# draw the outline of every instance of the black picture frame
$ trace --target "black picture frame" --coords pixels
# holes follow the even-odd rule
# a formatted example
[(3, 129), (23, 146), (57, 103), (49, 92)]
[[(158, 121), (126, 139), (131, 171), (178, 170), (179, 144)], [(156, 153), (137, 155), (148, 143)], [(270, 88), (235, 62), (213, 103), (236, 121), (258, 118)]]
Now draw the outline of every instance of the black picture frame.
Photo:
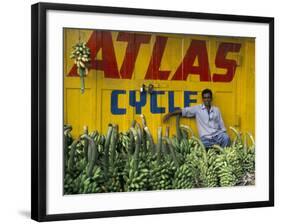
[[(31, 34), (31, 58), (32, 62), (31, 79), (31, 129), (31, 147), (32, 151), (31, 156), (31, 174), (32, 178), (31, 183), (31, 218), (38, 221), (69, 220), (91, 218), (107, 217), (141, 215), (153, 214), (185, 212), (215, 210), (244, 208), (263, 207), (274, 206), (274, 18), (268, 17), (261, 17), (219, 14), (171, 11), (130, 8), (108, 7), (83, 5), (44, 3), (32, 4), (32, 10), (31, 23), (32, 27)], [(268, 123), (269, 127), (269, 188), (269, 200), (263, 201), (237, 203), (215, 204), (188, 206), (165, 207), (142, 209), (121, 210), (94, 212), (59, 214), (46, 215), (46, 190), (46, 143), (47, 145), (46, 130), (48, 124), (46, 108), (46, 99), (47, 95), (46, 80), (46, 43), (47, 39), (46, 26), (46, 14), (48, 10), (66, 11), (103, 13), (160, 17), (202, 19), (220, 21), (249, 22), (269, 25), (269, 56), (268, 60), (269, 66), (269, 119)]]

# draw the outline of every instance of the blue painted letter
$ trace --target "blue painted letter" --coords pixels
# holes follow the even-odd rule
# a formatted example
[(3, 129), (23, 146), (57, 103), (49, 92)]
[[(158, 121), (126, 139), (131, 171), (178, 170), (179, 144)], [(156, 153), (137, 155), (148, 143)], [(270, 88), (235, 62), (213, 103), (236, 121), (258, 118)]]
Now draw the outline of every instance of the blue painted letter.
[(168, 94), (168, 98), (169, 98), (168, 102), (169, 106), (169, 112), (174, 112), (176, 110), (181, 109), (178, 107), (174, 107), (174, 91), (169, 91)]
[(141, 109), (146, 103), (146, 92), (141, 92), (140, 95), (140, 100), (138, 103), (136, 100), (136, 91), (130, 91), (129, 100), (130, 107), (131, 106), (136, 108), (136, 114), (141, 114)]
[(151, 113), (155, 114), (158, 113), (165, 113), (165, 108), (163, 107), (158, 107), (157, 104), (157, 95), (162, 95), (166, 93), (163, 91), (153, 91), (151, 94), (151, 98), (150, 102), (151, 108)]
[(118, 108), (118, 95), (121, 94), (126, 94), (126, 91), (124, 90), (113, 90), (111, 96), (111, 113), (114, 114), (118, 115), (125, 114), (126, 114), (126, 109), (124, 108)]
[(190, 99), (190, 95), (197, 95), (197, 92), (195, 91), (184, 91), (184, 107), (189, 107), (190, 105), (190, 103), (195, 103), (198, 101), (195, 99)]

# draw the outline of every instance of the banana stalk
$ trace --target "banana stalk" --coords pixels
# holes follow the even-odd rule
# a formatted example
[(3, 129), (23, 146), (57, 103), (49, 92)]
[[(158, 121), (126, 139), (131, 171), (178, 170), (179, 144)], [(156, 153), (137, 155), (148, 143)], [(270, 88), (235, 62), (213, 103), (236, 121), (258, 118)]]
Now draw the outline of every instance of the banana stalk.
[(252, 144), (251, 148), (254, 149), (255, 149), (255, 143), (253, 135), (249, 132), (246, 132), (246, 134), (250, 139)]
[(74, 168), (74, 163), (76, 148), (77, 145), (80, 141), (80, 139), (76, 139), (76, 141), (75, 139), (71, 145), (70, 156), (68, 162), (68, 168), (69, 170), (73, 170)]
[(113, 128), (111, 124), (109, 124), (108, 127), (108, 129), (105, 142), (104, 151), (105, 152), (104, 155), (104, 172), (106, 180), (108, 177), (108, 170), (109, 168), (108, 167), (109, 161), (108, 157), (109, 159), (109, 147), (111, 139), (112, 132)]
[(179, 163), (177, 158), (176, 157), (174, 147), (172, 143), (169, 138), (165, 137), (163, 139), (167, 142), (169, 149), (170, 152), (172, 156), (174, 162), (177, 168), (179, 168)]
[(194, 136), (194, 132), (193, 131), (189, 126), (185, 125), (180, 125), (180, 128), (183, 129), (189, 133), (190, 137)]
[(162, 127), (158, 127), (158, 136), (157, 151), (157, 162), (159, 166), (160, 163), (161, 156), (162, 144)]
[(97, 160), (98, 154), (97, 150), (97, 146), (93, 139), (87, 135), (85, 134), (81, 136), (81, 139), (87, 139), (89, 141), (88, 154), (88, 164), (87, 175), (88, 177), (92, 177), (93, 173), (93, 169)]
[[(131, 155), (133, 155), (135, 146), (134, 143), (134, 136), (132, 132), (130, 130), (129, 132), (130, 142), (129, 146), (129, 150), (128, 150)], [(131, 124), (131, 128), (134, 128), (136, 123), (136, 122), (134, 119)]]
[(233, 127), (229, 127), (231, 131), (233, 131), (237, 139), (235, 140), (238, 141), (240, 144), (242, 141), (241, 136), (238, 130), (237, 130)]
[[(162, 147), (163, 153), (165, 156), (169, 154), (168, 145), (167, 147), (167, 142), (166, 141), (162, 141)], [(165, 132), (165, 136), (163, 137), (168, 138), (169, 138), (169, 128), (167, 125)]]
[(140, 146), (141, 145), (139, 137), (136, 130), (135, 129), (131, 127), (130, 130), (132, 133), (133, 134), (136, 145), (135, 146), (135, 151), (133, 157), (134, 161), (133, 170), (136, 171), (138, 167), (139, 156)]
[[(87, 158), (88, 152), (89, 143), (88, 139), (85, 138), (84, 141), (84, 153), (86, 160), (87, 162), (88, 160), (88, 156)], [(86, 126), (84, 126), (84, 129), (83, 134), (88, 135), (88, 127)]]
[(182, 134), (180, 127), (180, 115), (177, 115), (176, 118), (176, 126), (177, 138), (179, 142), (181, 141), (183, 137)]
[(144, 127), (144, 130), (149, 141), (150, 148), (151, 152), (155, 153), (156, 152), (155, 147), (155, 145), (151, 134), (148, 127), (146, 127), (148, 126)]
[(111, 159), (110, 163), (112, 166), (115, 162), (116, 154), (117, 136), (118, 138), (118, 127), (117, 125), (113, 125), (112, 128), (112, 134), (110, 144), (110, 159)]

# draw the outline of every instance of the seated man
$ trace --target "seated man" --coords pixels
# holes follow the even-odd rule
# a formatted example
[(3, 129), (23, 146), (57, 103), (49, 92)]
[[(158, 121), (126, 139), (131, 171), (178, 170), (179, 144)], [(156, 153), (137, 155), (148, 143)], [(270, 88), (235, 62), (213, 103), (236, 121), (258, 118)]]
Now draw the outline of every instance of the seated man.
[(219, 108), (211, 105), (212, 99), (212, 91), (209, 89), (204, 89), (202, 92), (202, 98), (203, 104), (177, 110), (173, 112), (166, 114), (163, 119), (163, 122), (165, 122), (172, 116), (176, 115), (180, 115), (190, 118), (195, 117), (196, 119), (198, 129), (201, 141), (202, 141), (206, 148), (210, 148), (214, 144), (220, 145), (221, 147), (225, 147), (230, 145), (230, 139), (226, 132), (226, 131), (222, 117)]

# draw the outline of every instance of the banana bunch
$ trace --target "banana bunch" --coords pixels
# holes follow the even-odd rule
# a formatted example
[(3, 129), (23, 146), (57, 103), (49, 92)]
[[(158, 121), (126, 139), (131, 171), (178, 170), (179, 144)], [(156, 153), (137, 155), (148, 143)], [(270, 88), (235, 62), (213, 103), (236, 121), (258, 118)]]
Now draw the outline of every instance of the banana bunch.
[(245, 172), (247, 172), (251, 173), (255, 171), (255, 154), (254, 150), (249, 150), (245, 155), (243, 159), (243, 168)]
[(179, 167), (176, 171), (175, 173), (173, 185), (173, 189), (184, 189), (191, 188), (195, 187), (193, 175), (192, 169), (190, 165), (186, 163), (185, 163)]
[(89, 134), (89, 135), (94, 141), (96, 145), (100, 145), (104, 146), (106, 140), (106, 136), (99, 133), (100, 132), (95, 131), (90, 133)]
[(156, 155), (152, 153), (154, 155), (150, 156), (151, 160), (148, 165), (149, 169), (149, 188), (152, 190), (164, 190), (171, 189), (172, 187), (172, 181), (174, 174), (175, 170), (175, 166), (172, 163), (172, 159), (168, 160), (168, 159), (163, 157), (162, 148), (163, 144), (162, 143), (162, 129), (160, 126), (158, 129), (157, 154)]
[[(104, 156), (105, 146), (106, 137), (105, 136), (101, 134), (96, 131), (89, 133), (89, 137), (93, 140), (96, 145), (97, 150), (98, 154), (97, 161), (97, 165), (99, 165), (100, 166), (102, 162)], [(86, 147), (85, 150), (86, 152)], [(87, 156), (87, 153), (86, 154)]]
[(90, 57), (90, 49), (87, 47), (85, 42), (81, 42), (83, 43), (79, 43), (75, 44), (72, 48), (73, 50), (71, 53), (70, 58), (75, 60), (74, 61), (74, 62), (77, 66), (77, 73), (78, 73), (80, 77), (81, 87), (81, 93), (84, 93), (85, 87), (84, 81), (84, 77), (88, 74), (88, 70), (87, 66), (89, 61), (91, 60)]
[[(215, 166), (214, 161), (216, 155), (215, 151), (210, 150), (208, 153), (203, 144), (200, 139), (199, 139), (194, 136), (192, 131), (187, 131), (191, 133), (191, 137), (184, 143), (186, 145), (180, 145), (180, 153), (184, 159), (183, 164), (178, 171), (176, 178), (175, 179), (178, 185), (175, 187), (180, 188), (183, 183), (186, 185), (186, 188), (197, 187), (213, 187), (218, 186), (218, 182), (217, 171)], [(188, 179), (188, 181), (182, 180), (180, 183), (180, 178)], [(185, 128), (186, 130), (191, 129), (186, 126)], [(184, 139), (182, 139), (180, 144), (182, 144)], [(189, 150), (182, 149), (183, 147)], [(184, 174), (178, 174), (182, 172)]]
[(233, 167), (228, 164), (225, 161), (221, 166), (218, 173), (220, 186), (224, 187), (235, 186), (238, 181), (238, 180), (234, 172), (234, 171)]
[(207, 169), (206, 174), (203, 179), (204, 181), (202, 182), (204, 182), (203, 186), (208, 187), (215, 187), (219, 186), (218, 171), (216, 167), (216, 160), (218, 153), (215, 149), (212, 148), (207, 151)]
[[(240, 160), (240, 166), (241, 164), (243, 174), (252, 173), (256, 172), (255, 171), (255, 142), (253, 137), (251, 133), (248, 132), (244, 133), (244, 140), (242, 140), (242, 134), (238, 132), (235, 128), (231, 127), (229, 128), (234, 132), (236, 136), (234, 141), (233, 142), (232, 146), (238, 153)], [(247, 139), (248, 137), (252, 145), (248, 146), (248, 145)], [(249, 174), (250, 176), (252, 175), (250, 174)]]
[(64, 125), (63, 131), (64, 133), (64, 146), (70, 146), (73, 140), (73, 138), (71, 134), (72, 128), (72, 126), (70, 125)]
[(84, 170), (82, 175), (80, 175), (81, 179), (80, 180), (80, 184), (81, 182), (80, 188), (82, 193), (96, 193), (105, 192), (106, 190), (105, 182), (105, 178), (100, 166), (99, 161), (99, 153), (98, 148), (102, 148), (104, 146), (101, 144), (96, 144), (101, 142), (99, 141), (95, 141), (94, 138), (93, 138), (86, 134), (81, 135), (81, 139), (86, 139), (88, 142), (88, 149), (87, 160), (88, 162)]
[(193, 147), (190, 147), (190, 153), (185, 156), (184, 164), (186, 165), (185, 169), (188, 174), (190, 184), (194, 187), (202, 187), (207, 185), (206, 182), (207, 174), (208, 170), (207, 159), (206, 150), (204, 146), (201, 141), (197, 138), (193, 136), (191, 136), (189, 144)]
[(74, 192), (75, 185), (74, 180), (71, 176), (70, 174), (65, 172), (64, 179), (64, 194), (73, 194)]
[(179, 114), (176, 118), (176, 128), (177, 134), (173, 139), (172, 137), (172, 142), (177, 152), (181, 154), (181, 156), (185, 157), (190, 151), (190, 142), (193, 140), (190, 140), (190, 137), (194, 136), (193, 132), (190, 127), (189, 127), (185, 125), (180, 125), (180, 117)]
[(173, 183), (173, 177), (175, 173), (176, 168), (173, 162), (168, 160), (166, 161), (161, 161), (160, 165), (157, 161), (153, 161), (151, 164), (149, 175), (149, 189), (154, 190), (163, 190), (172, 189)]
[(84, 166), (86, 166), (85, 160), (79, 160), (75, 159), (73, 152), (74, 148), (77, 143), (74, 140), (74, 144), (71, 145), (71, 152), (69, 157), (68, 162), (65, 162), (66, 166), (65, 164), (64, 183), (64, 193), (67, 194), (74, 194), (78, 193), (80, 186), (80, 182), (79, 178), (81, 173), (83, 172)]
[(68, 171), (74, 178), (80, 174), (83, 170), (87, 163), (84, 157), (83, 145), (82, 144), (80, 140), (81, 139), (77, 139), (73, 141), (70, 147), (69, 156), (68, 154), (67, 169)]
[(106, 185), (107, 192), (119, 192), (123, 191), (123, 188), (121, 184), (122, 172), (120, 172), (120, 170), (118, 166), (110, 166), (108, 172), (108, 177), (105, 182), (104, 184)]
[(243, 170), (242, 162), (236, 149), (232, 147), (226, 147), (223, 152), (227, 154), (227, 159), (229, 164), (234, 167), (234, 172), (237, 178), (240, 179), (244, 173)]
[(242, 168), (240, 165), (239, 158), (237, 151), (232, 147), (226, 147), (223, 149), (216, 145), (212, 147), (219, 149), (221, 153), (217, 157), (215, 163), (216, 161), (216, 167), (218, 171), (218, 174), (220, 186), (235, 186), (237, 183), (240, 177), (243, 173), (241, 172)]
[[(180, 159), (181, 161), (182, 157), (181, 156), (185, 155), (185, 148), (183, 147), (181, 147), (181, 140), (178, 139), (177, 136), (173, 136), (170, 140), (174, 150), (174, 152), (177, 156), (178, 154), (178, 159)], [(170, 147), (167, 141), (166, 141), (168, 145), (169, 150), (170, 148)]]
[(118, 131), (118, 126), (114, 125), (111, 126), (109, 125), (105, 143), (105, 153), (104, 157), (106, 162), (105, 164), (106, 166), (104, 171), (105, 171), (106, 180), (105, 184), (107, 187), (107, 191), (112, 192), (118, 192), (122, 191), (122, 186), (120, 180), (121, 180), (123, 167), (122, 159), (117, 151)]
[(70, 125), (65, 125), (64, 128), (64, 193), (67, 194), (78, 193), (79, 189), (79, 176), (83, 171), (83, 170), (87, 164), (87, 163), (83, 157), (83, 148), (80, 139), (74, 140), (73, 139), (70, 132), (71, 132), (72, 128)]
[[(63, 145), (64, 149), (64, 161), (68, 161), (68, 157), (70, 149), (70, 145), (72, 144), (73, 140), (71, 133), (72, 129), (72, 126), (70, 125), (64, 125), (64, 140), (63, 138), (64, 144), (63, 142), (64, 146)], [(67, 168), (67, 163), (64, 163), (64, 170), (68, 169)]]
[(85, 68), (85, 63), (90, 61), (90, 49), (87, 47), (85, 42), (75, 44), (72, 48), (74, 50), (71, 53), (70, 57), (71, 59), (75, 59), (75, 65), (76, 63), (78, 68), (79, 67)]
[(139, 135), (136, 129), (132, 127), (131, 126), (130, 131), (134, 138), (135, 143), (135, 147), (134, 154), (129, 156), (124, 171), (123, 176), (124, 182), (125, 180), (124, 189), (126, 191), (134, 191), (147, 190), (148, 188), (148, 179), (149, 173), (145, 163), (140, 159), (139, 152), (141, 149), (141, 140)]
[(172, 169), (174, 172), (174, 176), (172, 186), (173, 189), (180, 189), (191, 188), (195, 186), (194, 181), (194, 170), (192, 170), (192, 162), (194, 161), (187, 159), (186, 161), (184, 160), (183, 155), (180, 155), (176, 154), (176, 147), (180, 148), (180, 146), (175, 144), (176, 143), (177, 144), (177, 140), (174, 137), (175, 141), (173, 143), (169, 138), (165, 137), (163, 138), (166, 142), (174, 165), (174, 169)]
[[(141, 161), (137, 162), (134, 157), (133, 157), (129, 159), (125, 168), (124, 171), (123, 177), (125, 182), (124, 187), (124, 191), (139, 191), (148, 190), (148, 185), (149, 171), (146, 167), (145, 163)], [(138, 163), (137, 168), (138, 169), (135, 169), (136, 165), (134, 164)]]
[(129, 149), (131, 142), (130, 144), (130, 139), (129, 132), (123, 132), (119, 133), (119, 135), (117, 145), (117, 149), (119, 152), (120, 153), (127, 154), (129, 153)]
[[(98, 193), (107, 192), (106, 187), (104, 184), (104, 177), (100, 167), (95, 165), (91, 171), (90, 176), (89, 173), (83, 173), (79, 181), (80, 181), (81, 185), (80, 183), (79, 193)], [(88, 168), (89, 170), (89, 167)]]
[(74, 178), (68, 173), (67, 173), (64, 178), (64, 194), (77, 194), (81, 191), (79, 191), (80, 187), (80, 177), (81, 179), (80, 175), (75, 178)]
[[(243, 166), (244, 172), (247, 172), (251, 173), (255, 172), (255, 142), (253, 137), (248, 131), (245, 136), (243, 152), (244, 152), (243, 161)], [(248, 147), (247, 145), (246, 136), (248, 136), (251, 142), (251, 146)]]

